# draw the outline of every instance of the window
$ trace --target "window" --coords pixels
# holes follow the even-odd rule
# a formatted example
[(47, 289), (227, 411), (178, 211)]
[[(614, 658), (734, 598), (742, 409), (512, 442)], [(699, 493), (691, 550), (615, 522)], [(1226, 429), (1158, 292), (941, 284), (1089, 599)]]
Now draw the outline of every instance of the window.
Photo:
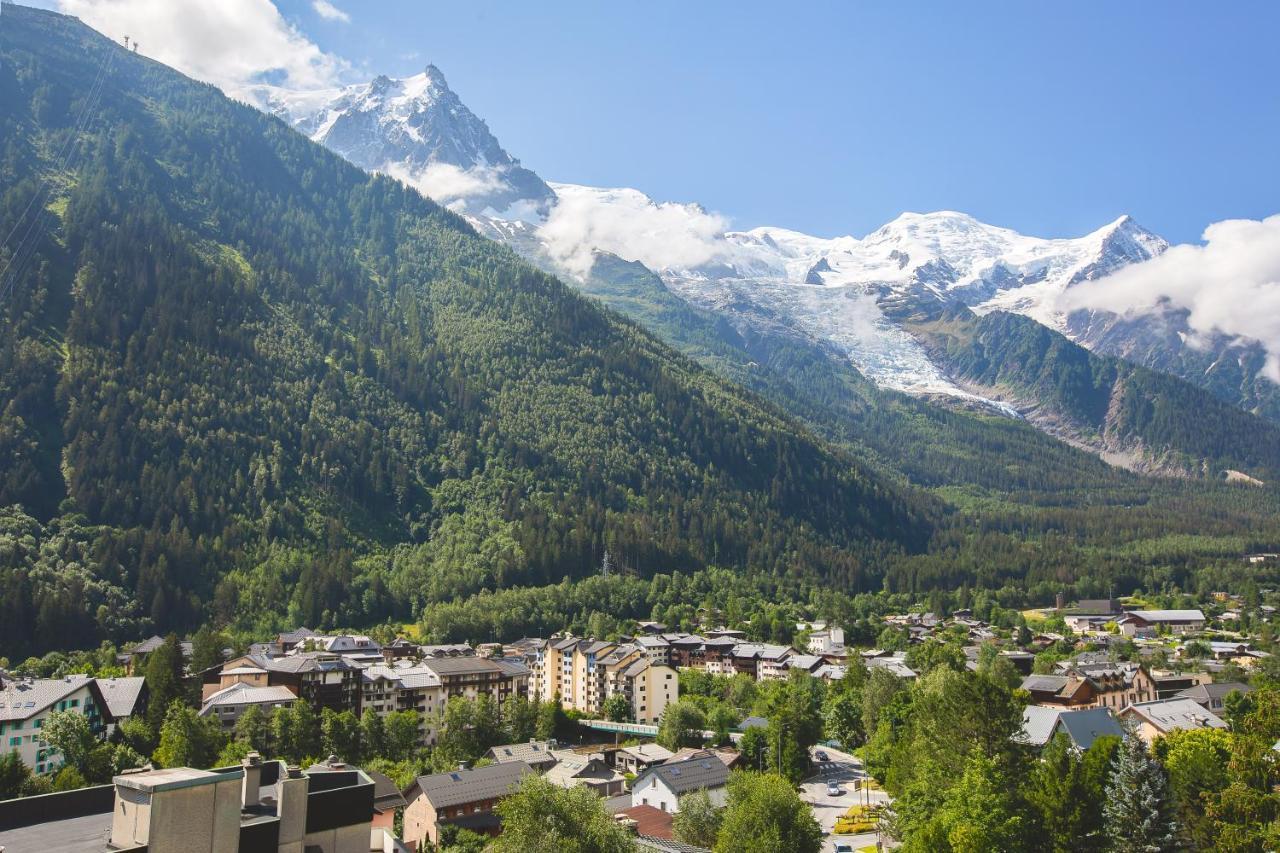
[(20, 746), (22, 739), (20, 735), (15, 737), (11, 737), (8, 744), (12, 747)]

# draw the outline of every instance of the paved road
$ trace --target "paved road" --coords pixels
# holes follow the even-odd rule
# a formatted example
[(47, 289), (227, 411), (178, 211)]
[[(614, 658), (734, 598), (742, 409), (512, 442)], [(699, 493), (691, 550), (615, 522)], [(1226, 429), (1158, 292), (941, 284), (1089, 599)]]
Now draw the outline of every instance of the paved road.
[[(821, 747), (814, 750), (814, 759), (817, 769), (816, 774), (802, 784), (801, 798), (809, 803), (825, 834), (824, 851), (833, 851), (836, 840), (850, 842), (855, 850), (874, 844), (876, 840), (875, 832), (851, 836), (834, 836), (832, 832), (836, 820), (853, 804), (868, 802), (868, 792), (854, 789), (855, 781), (868, 778), (859, 759), (842, 751), (827, 747)], [(877, 790), (869, 792), (870, 804), (887, 803), (890, 799), (884, 791)], [(842, 790), (838, 796), (830, 796), (827, 791), (827, 781), (835, 779)], [(824, 762), (819, 762), (816, 752), (823, 752), (829, 759)]]

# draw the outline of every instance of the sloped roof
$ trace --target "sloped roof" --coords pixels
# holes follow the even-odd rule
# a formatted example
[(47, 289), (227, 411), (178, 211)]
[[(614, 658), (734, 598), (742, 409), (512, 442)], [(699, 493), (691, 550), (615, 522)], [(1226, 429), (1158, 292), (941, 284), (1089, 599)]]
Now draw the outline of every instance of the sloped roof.
[(1138, 617), (1147, 622), (1181, 622), (1204, 621), (1205, 617), (1202, 611), (1198, 609), (1170, 609), (1166, 610), (1153, 610), (1129, 611), (1124, 615)]
[(1198, 700), (1222, 699), (1230, 693), (1237, 691), (1245, 695), (1254, 689), (1249, 685), (1239, 682), (1212, 682), (1210, 683), (1197, 685), (1179, 692), (1174, 698), (1186, 698)]
[(290, 703), (299, 698), (285, 686), (254, 686), (243, 683), (236, 683), (213, 694), (203, 703), (199, 713), (202, 716), (208, 715), (214, 708), (224, 706)]
[(111, 716), (118, 719), (131, 716), (135, 713), (139, 699), (145, 686), (145, 678), (140, 676), (134, 677), (104, 678), (97, 679), (98, 687), (106, 704)]
[(499, 798), (510, 793), (524, 776), (534, 772), (528, 764), (518, 761), (507, 763), (500, 763), (469, 770), (460, 770), (418, 777), (405, 793), (405, 799), (411, 802), (420, 794), (436, 809)]
[(1017, 739), (1032, 746), (1041, 747), (1047, 744), (1051, 738), (1059, 717), (1063, 712), (1062, 708), (1036, 705), (1029, 705), (1024, 709), (1022, 730)]
[(55, 679), (29, 679), (13, 682), (5, 682), (4, 690), (0, 690), (0, 721), (15, 721), (26, 720), (87, 685), (92, 685), (94, 679), (86, 675), (77, 674)]
[(362, 679), (366, 682), (372, 682), (383, 679), (397, 683), (401, 689), (419, 689), (437, 687), (441, 686), (441, 681), (437, 673), (432, 669), (422, 665), (408, 667), (369, 666), (362, 671)]
[(636, 822), (636, 831), (638, 835), (661, 839), (669, 840), (673, 838), (673, 814), (649, 805), (634, 805), (619, 812), (615, 816), (628, 818)]
[(727, 766), (714, 756), (694, 757), (678, 762), (655, 765), (644, 771), (635, 781), (632, 786), (633, 791), (639, 788), (642, 783), (651, 778), (659, 780), (677, 795), (690, 791), (721, 787), (728, 783), (729, 772)]
[(1131, 713), (1140, 717), (1164, 733), (1177, 730), (1209, 728), (1226, 729), (1229, 724), (1191, 699), (1185, 698), (1174, 698), (1131, 705), (1123, 711), (1122, 716)]
[(364, 773), (373, 781), (375, 786), (374, 797), (374, 806), (377, 811), (384, 812), (407, 806), (407, 802), (393, 780), (381, 772), (365, 768)]
[(530, 764), (546, 764), (557, 760), (552, 753), (558, 746), (554, 741), (530, 741), (491, 747), (486, 754), (498, 763), (524, 762)]
[(477, 657), (465, 657), (456, 657), (434, 658), (422, 661), (422, 666), (429, 668), (441, 677), (482, 673), (500, 673), (505, 671), (488, 659)]
[(644, 762), (667, 761), (675, 755), (672, 751), (656, 743), (643, 743), (638, 745), (620, 748), (620, 752), (634, 757)]
[(507, 677), (523, 677), (531, 674), (528, 666), (522, 662), (511, 658), (494, 658), (490, 661), (501, 670)]
[(566, 788), (583, 781), (621, 781), (623, 776), (598, 758), (590, 758), (576, 754), (565, 756), (561, 754), (560, 760), (546, 772), (544, 778), (553, 783)]
[(1020, 688), (1028, 691), (1060, 693), (1071, 679), (1064, 675), (1052, 675), (1035, 674), (1025, 677)]
[(1123, 730), (1108, 708), (1090, 708), (1063, 712), (1058, 717), (1054, 732), (1064, 731), (1078, 749), (1087, 750), (1099, 737), (1106, 736), (1123, 737)]

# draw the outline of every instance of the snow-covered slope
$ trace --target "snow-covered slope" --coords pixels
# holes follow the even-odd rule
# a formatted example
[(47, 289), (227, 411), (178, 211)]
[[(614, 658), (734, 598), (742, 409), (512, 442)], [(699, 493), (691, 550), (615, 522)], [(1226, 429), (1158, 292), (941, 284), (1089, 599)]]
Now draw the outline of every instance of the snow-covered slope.
[(905, 213), (865, 237), (822, 238), (770, 226), (734, 232), (725, 218), (692, 204), (656, 201), (635, 190), (547, 183), (508, 154), (482, 121), (465, 106), (433, 65), (420, 74), (399, 80), (384, 77), (340, 89), (299, 93), (263, 86), (252, 92), (259, 105), (363, 168), (396, 176), (468, 217), (481, 233), (506, 243), (538, 265), (572, 280), (586, 281), (600, 252), (643, 263), (689, 303), (719, 312), (737, 326), (759, 326), (807, 338), (847, 358), (879, 385), (910, 392), (973, 398), (936, 365), (901, 320), (949, 305), (964, 305), (979, 313), (1003, 310), (1028, 316), (1089, 348), (1175, 373), (1249, 409), (1280, 418), (1280, 388), (1263, 376), (1264, 350), (1233, 338), (1190, 334), (1184, 310), (1134, 316), (1102, 310), (1065, 310), (1063, 295), (1073, 286), (1161, 254), (1169, 245), (1126, 216), (1077, 239), (1042, 239), (986, 224), (960, 212)]
[[(604, 250), (655, 269), (669, 287), (690, 302), (749, 322), (779, 324), (836, 348), (877, 384), (909, 392), (973, 397), (948, 379), (896, 318), (904, 312), (960, 303), (982, 313), (1000, 308), (1027, 315), (1065, 332), (1068, 318), (1057, 307), (1058, 297), (1074, 284), (1160, 253), (1167, 244), (1126, 217), (1077, 239), (1040, 239), (986, 224), (959, 212), (907, 213), (861, 239), (850, 236), (827, 239), (769, 226), (743, 231), (716, 230), (721, 220), (697, 206), (655, 203), (634, 190), (603, 189), (554, 184), (560, 202), (541, 226), (524, 225), (511, 242), (532, 258), (559, 264), (565, 272), (583, 274), (582, 253)], [(501, 229), (487, 224), (486, 229), (502, 238)]]
[(548, 185), (504, 150), (483, 121), (472, 113), (448, 86), (442, 73), (432, 64), (421, 73), (401, 80), (380, 76), (368, 83), (331, 90), (296, 92), (263, 86), (252, 93), (262, 107), (284, 118), (297, 129), (365, 169), (394, 175), (444, 204), (469, 213), (508, 218), (538, 217), (554, 197)]

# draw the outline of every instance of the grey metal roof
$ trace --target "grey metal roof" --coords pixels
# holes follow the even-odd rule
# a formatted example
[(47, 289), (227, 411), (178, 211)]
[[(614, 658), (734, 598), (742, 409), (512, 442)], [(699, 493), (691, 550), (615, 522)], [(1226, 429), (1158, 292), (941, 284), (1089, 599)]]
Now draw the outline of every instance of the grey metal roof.
[(86, 675), (78, 674), (56, 679), (31, 679), (5, 683), (4, 689), (0, 691), (0, 721), (10, 721), (25, 720), (43, 711), (52, 705), (94, 681), (94, 679)]
[(1210, 728), (1227, 729), (1229, 724), (1191, 699), (1181, 698), (1141, 703), (1131, 705), (1122, 712), (1122, 716), (1131, 713), (1144, 719), (1161, 731), (1166, 733), (1174, 730)]
[(1078, 710), (1065, 711), (1058, 716), (1054, 731), (1064, 731), (1078, 749), (1088, 750), (1098, 738), (1104, 736), (1123, 737), (1123, 730), (1108, 708), (1090, 708)]
[(488, 750), (487, 755), (498, 763), (509, 763), (522, 761), (531, 764), (546, 764), (557, 760), (552, 753), (558, 746), (555, 741), (528, 741), (530, 742), (517, 743), (495, 746)]
[(1205, 617), (1202, 611), (1198, 609), (1168, 609), (1160, 610), (1127, 611), (1126, 616), (1138, 617), (1147, 622), (1163, 623), (1204, 621)]
[(379, 665), (366, 667), (362, 673), (362, 680), (368, 683), (383, 679), (396, 683), (399, 689), (420, 689), (438, 687), (442, 684), (439, 675), (432, 669), (422, 665), (410, 667), (399, 667), (395, 668)]
[(444, 658), (434, 658), (422, 661), (422, 666), (429, 668), (442, 677), (447, 676), (483, 673), (502, 673), (502, 669), (490, 660), (478, 657), (448, 657)]
[(1070, 680), (1068, 676), (1035, 674), (1026, 677), (1021, 684), (1022, 689), (1032, 691), (1052, 692), (1056, 693), (1062, 690)]
[(644, 743), (633, 746), (622, 747), (620, 752), (637, 758), (644, 762), (665, 761), (669, 759), (674, 755), (672, 751), (656, 743)]
[(253, 686), (238, 682), (211, 695), (203, 704), (199, 712), (201, 716), (208, 715), (214, 708), (226, 706), (245, 705), (288, 704), (299, 698), (285, 686)]
[(374, 782), (375, 788), (374, 797), (375, 809), (382, 812), (407, 806), (407, 802), (393, 780), (381, 772), (370, 769), (364, 769), (365, 774)]
[(494, 658), (490, 661), (501, 670), (509, 677), (520, 677), (527, 676), (531, 674), (529, 667), (521, 661), (511, 658)]
[(631, 663), (623, 672), (624, 676), (629, 678), (638, 676), (646, 670), (650, 668), (653, 664), (646, 658), (642, 658)]
[(135, 645), (128, 650), (128, 654), (147, 654), (159, 648), (164, 643), (164, 638), (157, 635), (154, 635), (149, 638)]
[(689, 791), (720, 787), (728, 783), (729, 771), (725, 764), (713, 756), (689, 758), (683, 761), (652, 766), (638, 777), (632, 787), (634, 792), (643, 782), (651, 777), (657, 778), (677, 795)]
[(607, 781), (611, 782), (623, 780), (623, 776), (600, 759), (573, 754), (562, 758), (544, 774), (545, 779), (563, 787), (570, 787), (581, 780)]
[(411, 802), (421, 793), (437, 809), (498, 798), (510, 793), (524, 776), (534, 772), (528, 764), (519, 761), (491, 765), (470, 770), (460, 770), (418, 777), (405, 793), (405, 799)]
[(1230, 693), (1237, 691), (1243, 694), (1250, 693), (1254, 689), (1248, 684), (1237, 682), (1215, 682), (1195, 686), (1179, 692), (1174, 698), (1189, 698), (1195, 700), (1222, 699)]
[(103, 678), (97, 679), (98, 686), (111, 716), (116, 719), (132, 716), (137, 708), (138, 700), (145, 685), (145, 677), (135, 677)]
[(1038, 747), (1044, 746), (1051, 738), (1062, 709), (1036, 705), (1030, 705), (1024, 708), (1022, 730), (1018, 738), (1021, 742)]

